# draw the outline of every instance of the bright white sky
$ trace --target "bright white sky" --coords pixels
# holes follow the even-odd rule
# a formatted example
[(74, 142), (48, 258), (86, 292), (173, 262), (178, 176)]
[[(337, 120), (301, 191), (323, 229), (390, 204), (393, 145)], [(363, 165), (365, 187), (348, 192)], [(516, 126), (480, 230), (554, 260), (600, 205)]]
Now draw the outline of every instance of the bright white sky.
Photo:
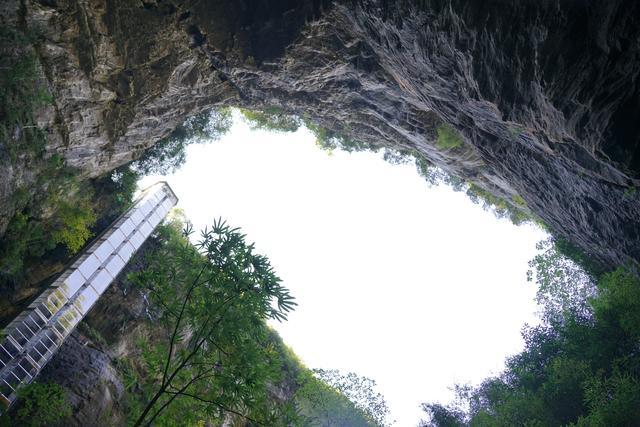
[(221, 141), (188, 147), (186, 164), (173, 176), (144, 178), (141, 187), (165, 178), (180, 198), (179, 205), (198, 229), (210, 224), (219, 216), (242, 228), (260, 252), (268, 256), (274, 268), (300, 304), (286, 323), (274, 325), (286, 341), (310, 368), (335, 368), (374, 378), (388, 402), (398, 426), (416, 426), (421, 417), (420, 402), (432, 401), (448, 402), (453, 396), (449, 388), (455, 383), (476, 383), (503, 368), (504, 358), (522, 349), (520, 330), (525, 322), (535, 323), (534, 286), (526, 282), (527, 261), (535, 255), (535, 243), (546, 235), (534, 226), (515, 227), (506, 220), (500, 220), (446, 186), (429, 188), (412, 164), (397, 166), (386, 163), (379, 154), (334, 152), (331, 156), (314, 145), (314, 137), (304, 128), (291, 135), (252, 130), (235, 115), (233, 128)]

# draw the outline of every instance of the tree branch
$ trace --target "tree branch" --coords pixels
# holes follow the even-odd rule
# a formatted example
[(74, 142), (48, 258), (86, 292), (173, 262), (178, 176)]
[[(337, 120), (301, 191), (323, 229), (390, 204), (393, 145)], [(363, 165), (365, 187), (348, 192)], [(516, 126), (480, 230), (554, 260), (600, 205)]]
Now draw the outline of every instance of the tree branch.
[[(134, 427), (140, 426), (152, 408), (166, 390), (178, 373), (188, 364), (189, 360), (195, 356), (201, 347), (206, 341), (206, 337), (196, 340), (196, 344), (194, 348), (176, 368), (167, 379), (163, 374), (163, 379), (160, 388), (146, 406), (142, 413), (134, 424)], [(214, 328), (223, 320), (226, 313), (230, 306), (227, 306), (224, 313), (220, 317), (210, 328)], [(151, 420), (155, 419), (160, 412), (174, 399), (170, 399), (167, 403), (163, 404), (161, 408), (154, 414)], [(201, 331), (205, 329), (207, 323), (211, 320), (212, 316), (209, 316), (207, 320), (201, 329)], [(232, 300), (233, 296), (224, 301), (223, 305)], [(170, 363), (168, 358), (167, 365)], [(149, 425), (150, 421), (146, 424)]]
[(165, 389), (158, 393), (161, 395), (166, 393), (172, 395), (152, 416), (150, 420), (146, 424), (148, 427), (162, 411), (177, 397), (178, 393), (182, 393), (196, 381), (203, 378), (207, 377), (211, 377), (214, 375), (205, 375), (206, 371), (193, 378), (177, 392), (170, 392)]
[(192, 283), (183, 302), (178, 318), (177, 318), (175, 327), (172, 335), (170, 341), (169, 353), (167, 359), (164, 370), (161, 384), (164, 386), (168, 371), (177, 334), (184, 312), (187, 303), (190, 298), (191, 294), (197, 285), (201, 276), (206, 268), (206, 264), (203, 265), (198, 274)]
[(237, 411), (226, 407), (218, 402), (211, 400), (205, 399), (198, 396), (193, 395), (189, 393), (181, 392), (167, 392), (167, 393), (176, 395), (189, 397), (202, 402), (212, 404), (227, 412), (240, 416), (244, 418), (249, 421), (262, 426), (266, 426), (266, 425)]

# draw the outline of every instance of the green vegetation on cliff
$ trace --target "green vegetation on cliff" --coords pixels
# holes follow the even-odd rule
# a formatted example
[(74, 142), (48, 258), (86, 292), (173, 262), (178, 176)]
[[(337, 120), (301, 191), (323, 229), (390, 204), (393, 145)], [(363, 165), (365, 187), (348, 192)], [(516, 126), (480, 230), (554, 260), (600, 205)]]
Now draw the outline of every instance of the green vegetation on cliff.
[(263, 111), (240, 109), (240, 112), (247, 123), (252, 130), (262, 130), (274, 132), (295, 132), (303, 125), (303, 121), (299, 118), (295, 116), (285, 114), (279, 109), (271, 107), (263, 109)]
[(191, 242), (192, 229), (178, 211), (166, 224), (160, 227), (144, 255), (143, 268), (128, 279), (147, 296), (150, 304), (147, 325), (137, 338), (137, 352), (120, 361), (127, 389), (127, 413), (133, 425), (217, 425), (231, 421), (237, 425), (290, 426), (345, 425), (378, 426), (388, 411), (381, 395), (372, 393), (372, 381), (351, 375), (339, 384), (327, 384), (322, 376), (309, 371), (266, 323), (268, 319), (283, 320), (296, 304), (273, 270), (267, 258), (256, 253), (240, 231), (219, 220), (202, 232), (196, 244)]
[(462, 146), (463, 142), (462, 138), (454, 128), (447, 124), (443, 124), (436, 129), (438, 137), (437, 136), (436, 145), (440, 150), (447, 150), (455, 148)]
[[(9, 223), (5, 234), (0, 240), (0, 310), (2, 322), (9, 321), (21, 304), (29, 300), (38, 289), (35, 285), (41, 284), (53, 273), (59, 271), (68, 260), (106, 227), (131, 204), (139, 176), (128, 168), (122, 168), (109, 175), (92, 180), (80, 181), (67, 168), (59, 167), (42, 176), (50, 179), (46, 186), (47, 191), (28, 198), (23, 209), (16, 213)], [(28, 293), (20, 292), (23, 288), (28, 288)]]
[(131, 164), (132, 169), (141, 175), (165, 175), (173, 173), (183, 165), (186, 159), (186, 146), (197, 143), (206, 143), (221, 138), (231, 127), (231, 114), (229, 109), (221, 109), (219, 110), (206, 110), (189, 118), (183, 123), (175, 128), (169, 135), (157, 142), (151, 147), (144, 151), (140, 157)]
[[(462, 179), (447, 173), (428, 160), (416, 150), (403, 149), (399, 151), (384, 147), (376, 146), (351, 139), (338, 132), (319, 125), (309, 118), (290, 115), (277, 108), (267, 107), (262, 110), (240, 110), (244, 120), (248, 123), (251, 129), (256, 129), (279, 132), (294, 132), (304, 125), (316, 138), (316, 143), (318, 147), (330, 153), (336, 149), (348, 152), (368, 151), (373, 152), (383, 151), (383, 158), (391, 164), (402, 164), (414, 161), (418, 172), (431, 186), (445, 184), (457, 192), (464, 191), (472, 202), (480, 205), (486, 210), (491, 212), (498, 218), (506, 218), (516, 225), (536, 220), (529, 212), (523, 198), (518, 195), (513, 196), (510, 200), (497, 196), (492, 192), (471, 181)], [(453, 127), (447, 124), (442, 124), (436, 129), (437, 137), (435, 143), (439, 150), (450, 150), (463, 146), (463, 138)]]
[(22, 279), (25, 258), (38, 258), (60, 243), (72, 253), (76, 252), (91, 235), (90, 227), (94, 224), (96, 218), (86, 190), (86, 184), (79, 183), (58, 155), (45, 152), (47, 130), (39, 127), (36, 118), (36, 111), (52, 102), (36, 53), (39, 40), (36, 34), (27, 34), (4, 27), (0, 32), (0, 57), (2, 61), (0, 76), (0, 159), (5, 168), (11, 165), (19, 168), (27, 164), (32, 174), (37, 174), (36, 182), (30, 184), (47, 190), (32, 196), (29, 188), (19, 188), (15, 191), (12, 202), (17, 211), (0, 242), (0, 286)]
[(375, 390), (376, 382), (351, 372), (344, 374), (337, 370), (314, 369), (302, 371), (298, 378), (299, 388), (296, 393), (296, 397), (301, 413), (305, 414), (302, 425), (309, 426), (347, 426), (351, 427), (384, 426), (391, 425), (390, 412), (382, 395)]
[(20, 388), (18, 394), (19, 399), (10, 413), (5, 412), (0, 418), (0, 426), (5, 427), (21, 426), (28, 427), (45, 427), (54, 425), (58, 425), (67, 417), (71, 415), (72, 409), (70, 405), (64, 389), (59, 385), (52, 383), (44, 384), (36, 382)]
[(77, 181), (70, 172), (61, 172), (57, 170), (48, 177), (52, 178), (48, 184), (48, 193), (39, 195), (27, 202), (26, 206), (12, 218), (3, 237), (0, 241), (0, 284), (22, 280), (24, 276), (24, 266), (26, 262), (31, 262), (35, 259), (41, 259), (47, 251), (52, 251), (59, 243), (70, 255), (79, 251), (93, 234), (92, 230), (97, 218), (95, 211), (94, 189), (91, 183)]
[[(95, 233), (100, 231), (96, 224), (101, 218), (103, 223), (111, 222), (113, 216), (98, 215), (106, 200), (96, 195), (104, 196), (104, 179), (81, 181), (74, 170), (66, 166), (63, 158), (56, 153), (46, 152), (47, 135), (52, 130), (41, 128), (37, 120), (39, 110), (52, 107), (53, 99), (49, 93), (47, 81), (37, 55), (41, 40), (35, 32), (25, 33), (15, 29), (3, 28), (0, 32), (0, 57), (2, 61), (0, 76), (0, 162), (7, 170), (4, 176), (16, 179), (14, 191), (10, 203), (15, 211), (0, 242), (0, 294), (13, 294), (16, 289), (27, 284), (32, 285), (28, 270), (50, 262), (54, 264), (65, 260), (82, 248)], [(124, 208), (131, 199), (132, 192), (119, 194), (128, 200), (121, 204)], [(35, 282), (45, 277), (35, 277)], [(2, 308), (8, 308), (2, 300)], [(13, 168), (20, 173), (10, 172)], [(119, 190), (114, 188), (113, 195)]]
[(153, 314), (154, 322), (163, 325), (165, 331), (154, 337), (143, 337), (139, 344), (142, 375), (141, 410), (131, 412), (136, 425), (169, 425), (176, 420), (193, 424), (203, 421), (221, 423), (228, 414), (236, 414), (261, 425), (274, 425), (282, 417), (287, 419), (286, 408), (280, 408), (273, 399), (269, 399), (268, 384), (277, 380), (278, 365), (273, 363), (268, 344), (269, 336), (265, 321), (269, 319), (284, 320), (295, 303), (276, 275), (265, 257), (254, 253), (253, 246), (245, 243), (243, 234), (221, 221), (216, 221), (211, 228), (202, 232), (200, 240), (194, 245), (188, 240), (191, 232), (187, 226), (181, 234), (180, 222), (175, 221), (161, 229), (166, 241), (149, 256), (147, 267), (134, 279), (138, 287), (147, 291), (156, 310)]
[(541, 305), (542, 324), (525, 327), (522, 333), (526, 346), (522, 352), (507, 359), (505, 371), (498, 376), (486, 379), (478, 386), (457, 386), (458, 402), (448, 407), (433, 402), (423, 406), (429, 418), (423, 426), (549, 426), (562, 425), (585, 426), (634, 426), (640, 424), (640, 356), (637, 351), (640, 338), (640, 281), (637, 274), (624, 268), (600, 275), (592, 275), (564, 256), (561, 251), (573, 254), (575, 259), (585, 261), (584, 255), (578, 255), (566, 242), (550, 240), (539, 243), (540, 254), (532, 260), (530, 277), (538, 286), (537, 302)]
[[(58, 270), (93, 237), (98, 234), (131, 204), (138, 180), (143, 175), (172, 173), (184, 163), (186, 146), (195, 143), (204, 143), (218, 138), (228, 131), (231, 123), (229, 110), (208, 110), (190, 117), (167, 136), (143, 153), (140, 158), (104, 176), (89, 180), (80, 180), (75, 170), (66, 166), (63, 158), (59, 154), (44, 153), (48, 130), (39, 128), (34, 117), (38, 109), (53, 102), (47, 91), (47, 85), (36, 54), (38, 37), (15, 31), (1, 30), (0, 35), (0, 49), (4, 70), (0, 75), (0, 160), (7, 161), (15, 168), (24, 169), (27, 163), (36, 181), (27, 183), (15, 190), (12, 201), (16, 211), (0, 241), (0, 308), (4, 309), (2, 321), (7, 322), (21, 303), (26, 302), (48, 276)], [(2, 151), (9, 152), (10, 158), (3, 159)], [(16, 292), (27, 287), (27, 292)]]

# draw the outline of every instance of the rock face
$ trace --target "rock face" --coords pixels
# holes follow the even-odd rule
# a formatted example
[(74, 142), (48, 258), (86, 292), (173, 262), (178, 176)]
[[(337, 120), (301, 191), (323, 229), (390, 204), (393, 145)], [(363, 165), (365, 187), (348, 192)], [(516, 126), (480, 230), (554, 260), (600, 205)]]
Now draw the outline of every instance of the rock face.
[[(323, 126), (352, 138), (379, 145), (417, 151), (440, 167), (508, 199), (519, 195), (546, 224), (609, 266), (640, 259), (640, 163), (640, 3), (633, 0), (589, 1), (419, 0), (414, 1), (234, 0), (201, 1), (137, 0), (25, 0), (22, 7), (9, 0), (0, 9), (4, 23), (40, 31), (45, 39), (38, 51), (55, 99), (55, 107), (43, 112), (41, 122), (50, 133), (47, 152), (59, 154), (85, 177), (99, 176), (133, 159), (191, 114), (214, 106), (278, 107), (288, 113), (304, 115)], [(436, 146), (437, 128), (445, 122), (457, 130), (465, 142), (460, 148), (440, 149)], [(4, 184), (0, 200), (6, 201), (15, 185)]]
[(39, 381), (58, 384), (66, 388), (66, 396), (73, 409), (73, 414), (71, 420), (64, 420), (66, 425), (88, 426), (111, 425), (124, 425), (122, 417), (116, 415), (114, 407), (119, 407), (118, 403), (124, 392), (122, 381), (113, 367), (107, 354), (99, 348), (94, 347), (92, 342), (78, 332), (74, 332), (67, 340), (56, 356), (39, 377)]
[(126, 387), (137, 387), (124, 374), (135, 350), (137, 341), (142, 334), (148, 333), (144, 325), (146, 304), (142, 293), (135, 291), (125, 292), (126, 287), (117, 282), (108, 289), (88, 316), (68, 338), (52, 360), (46, 365), (37, 380), (44, 383), (52, 382), (63, 386), (72, 409), (72, 416), (60, 424), (64, 426), (107, 426), (126, 425), (127, 415), (127, 402), (123, 398)]

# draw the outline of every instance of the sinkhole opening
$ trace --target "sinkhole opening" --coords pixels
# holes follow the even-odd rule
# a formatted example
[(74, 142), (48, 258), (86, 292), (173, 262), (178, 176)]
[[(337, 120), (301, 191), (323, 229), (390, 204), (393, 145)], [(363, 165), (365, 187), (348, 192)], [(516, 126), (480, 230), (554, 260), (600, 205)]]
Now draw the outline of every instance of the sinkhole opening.
[[(522, 326), (538, 323), (535, 286), (527, 281), (528, 261), (536, 255), (536, 243), (548, 235), (533, 222), (515, 226), (508, 212), (469, 190), (466, 183), (452, 180), (434, 166), (407, 154), (361, 146), (340, 135), (330, 134), (306, 120), (273, 110), (255, 112), (235, 109), (209, 113), (190, 119), (169, 138), (150, 150), (133, 166), (144, 173), (140, 187), (165, 179), (177, 193), (182, 214), (193, 226), (195, 236), (219, 217), (241, 228), (260, 253), (265, 253), (299, 305), (286, 322), (271, 322), (273, 326), (308, 366), (358, 372), (375, 379), (382, 390), (399, 425), (409, 425), (420, 417), (420, 401), (449, 401), (455, 396), (449, 387), (454, 383), (475, 384), (504, 368), (504, 358), (523, 349)], [(186, 134), (197, 134), (187, 145), (181, 142)]]

